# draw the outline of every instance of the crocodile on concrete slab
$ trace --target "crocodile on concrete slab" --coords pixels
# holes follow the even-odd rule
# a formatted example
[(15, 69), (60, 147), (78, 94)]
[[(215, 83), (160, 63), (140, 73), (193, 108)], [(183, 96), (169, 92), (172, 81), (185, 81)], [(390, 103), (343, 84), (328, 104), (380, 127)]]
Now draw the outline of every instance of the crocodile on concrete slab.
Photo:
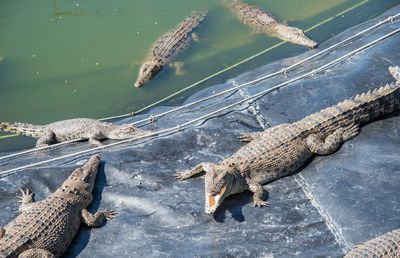
[(256, 33), (264, 34), (268, 34), (290, 42), (292, 43), (306, 46), (310, 48), (313, 48), (317, 46), (317, 42), (314, 41), (308, 38), (300, 28), (294, 27), (289, 26), (278, 21), (270, 14), (265, 10), (261, 8), (247, 4), (237, 0), (224, 0), (232, 9), (236, 15), (243, 23), (248, 25), (255, 30)]
[(100, 156), (94, 154), (84, 166), (73, 171), (60, 188), (44, 200), (37, 202), (33, 202), (33, 194), (28, 190), (22, 192), (19, 210), (21, 214), (13, 220), (4, 228), (0, 227), (0, 257), (60, 257), (66, 250), (79, 229), (81, 222), (90, 227), (99, 227), (107, 220), (113, 219), (117, 213), (111, 210), (99, 211), (94, 214), (85, 209), (91, 203), (93, 198), (92, 193), (99, 164), (100, 164)]
[(267, 129), (261, 132), (256, 132), (243, 135), (239, 139), (250, 142), (239, 149), (236, 153), (217, 164), (203, 162), (191, 170), (174, 174), (179, 179), (186, 179), (204, 171), (206, 172), (205, 179), (205, 211), (212, 214), (227, 196), (249, 190), (254, 193), (253, 197), (255, 206), (263, 206), (269, 204), (264, 200), (265, 190), (261, 185), (293, 173), (305, 164), (314, 154), (327, 155), (336, 151), (342, 143), (349, 140), (358, 134), (359, 126), (379, 117), (400, 109), (400, 67), (389, 67), (389, 71), (398, 81), (354, 97), (310, 115), (296, 122), (289, 124), (282, 124)]
[(7, 131), (20, 133), (38, 139), (36, 147), (43, 147), (55, 143), (78, 139), (84, 140), (88, 139), (90, 144), (98, 146), (103, 145), (98, 139), (126, 139), (149, 133), (147, 131), (141, 130), (130, 124), (117, 125), (87, 118), (75, 118), (77, 119), (72, 119), (60, 121), (45, 125), (35, 125), (23, 123), (0, 123), (0, 129)]
[(186, 49), (189, 45), (193, 36), (192, 35), (193, 31), (197, 28), (207, 14), (207, 11), (195, 11), (174, 29), (161, 36), (153, 45), (147, 59), (140, 68), (138, 77), (134, 87), (140, 87), (147, 82), (156, 76), (165, 65), (169, 62), (177, 55)]
[(392, 231), (365, 242), (366, 243), (361, 243), (357, 245), (348, 253), (343, 258), (348, 258), (381, 257), (400, 257), (400, 228)]

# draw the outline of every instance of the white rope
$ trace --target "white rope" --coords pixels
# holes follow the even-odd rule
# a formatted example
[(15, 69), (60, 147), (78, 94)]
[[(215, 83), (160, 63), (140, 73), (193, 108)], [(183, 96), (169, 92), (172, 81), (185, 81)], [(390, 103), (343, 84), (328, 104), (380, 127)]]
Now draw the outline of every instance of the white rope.
[[(161, 117), (177, 111), (181, 110), (208, 100), (225, 94), (236, 90), (253, 84), (275, 76), (282, 74), (287, 78), (287, 71), (296, 67), (337, 47), (367, 32), (380, 26), (385, 23), (389, 22), (393, 23), (395, 18), (399, 17), (400, 13), (389, 17), (364, 30), (357, 33), (352, 36), (341, 41), (333, 45), (290, 66), (281, 69), (280, 71), (273, 73), (267, 75), (248, 82), (234, 87), (223, 91), (193, 102), (183, 105), (162, 113), (155, 115), (150, 115), (149, 117), (132, 123), (134, 125), (136, 125), (147, 121), (154, 122)], [(42, 150), (51, 149), (55, 148), (62, 145), (83, 140), (84, 139), (74, 139), (76, 140), (67, 141), (38, 148), (31, 149), (12, 154), (1, 156), (0, 159), (1, 160), (18, 156)]]
[(199, 100), (189, 103), (159, 114), (137, 121), (131, 124), (136, 125), (140, 123), (148, 121), (152, 118), (156, 119), (171, 113), (191, 106), (230, 92), (238, 89), (261, 81), (278, 75), (280, 74), (287, 75), (287, 71), (296, 67), (335, 48), (367, 32), (380, 26), (385, 23), (389, 22), (393, 23), (393, 19), (399, 17), (400, 13), (391, 16), (384, 20), (366, 29), (329, 47), (294, 64), (285, 68), (282, 68), (280, 71), (273, 73), (267, 75), (253, 80), (235, 87), (226, 90), (221, 92)]
[[(393, 23), (394, 19), (400, 16), (400, 12), (397, 15), (391, 16), (384, 20), (346, 39), (323, 50), (286, 68), (282, 68), (281, 71), (270, 74), (246, 83), (236, 86), (232, 88), (199, 100), (187, 104), (156, 115), (151, 115), (147, 118), (131, 123), (135, 125), (148, 121), (155, 122), (158, 118), (180, 110), (200, 103), (213, 98), (220, 96), (238, 89), (275, 76), (281, 74), (282, 74), (286, 77), (288, 72), (286, 71), (294, 68), (311, 59), (321, 55), (326, 52), (355, 38), (362, 34), (380, 26), (385, 23), (389, 22)], [(77, 139), (60, 143), (38, 148), (28, 150), (0, 157), (0, 160), (22, 155), (25, 154), (42, 150), (53, 148), (70, 143), (80, 141), (83, 139)]]
[(156, 132), (141, 136), (97, 147), (65, 155), (47, 160), (42, 161), (11, 169), (0, 172), (0, 176), (10, 174), (16, 171), (45, 164), (67, 158), (96, 151), (130, 142), (174, 131), (178, 131), (187, 126), (209, 117), (238, 105), (248, 101), (251, 99), (256, 99), (270, 92), (283, 87), (291, 83), (299, 80), (306, 77), (317, 73), (332, 65), (341, 61), (352, 55), (365, 49), (399, 32), (400, 32), (400, 29), (397, 29), (371, 42), (352, 51), (347, 54), (340, 57), (316, 69), (287, 81), (239, 101), (207, 114), (182, 124)]

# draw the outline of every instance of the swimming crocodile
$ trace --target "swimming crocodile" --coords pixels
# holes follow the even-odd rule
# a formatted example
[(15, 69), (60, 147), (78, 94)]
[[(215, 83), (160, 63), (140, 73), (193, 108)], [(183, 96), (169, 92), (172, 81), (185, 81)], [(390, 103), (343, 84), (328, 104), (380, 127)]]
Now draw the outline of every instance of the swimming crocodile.
[(186, 179), (204, 171), (206, 172), (205, 179), (205, 198), (206, 202), (205, 209), (206, 213), (213, 213), (227, 196), (249, 190), (254, 193), (253, 197), (255, 206), (263, 206), (269, 204), (263, 200), (265, 193), (264, 189), (261, 185), (293, 173), (306, 163), (314, 154), (327, 155), (336, 151), (342, 143), (349, 140), (358, 134), (359, 126), (373, 119), (400, 109), (400, 67), (389, 67), (391, 74), (396, 78), (397, 82), (385, 86), (344, 101), (313, 114), (291, 124), (287, 123), (272, 127), (260, 132), (255, 132), (242, 135), (240, 140), (250, 142), (239, 149), (236, 153), (217, 164), (202, 162), (191, 170), (174, 174), (179, 179)]
[(148, 133), (147, 131), (141, 130), (130, 124), (116, 125), (109, 123), (99, 121), (94, 119), (84, 118), (77, 118), (75, 119), (65, 120), (56, 122), (46, 125), (35, 125), (23, 123), (0, 123), (0, 129), (6, 131), (15, 132), (30, 136), (38, 139), (36, 147), (42, 147), (47, 146), (53, 143), (61, 142), (78, 139), (83, 139), (81, 140), (89, 139), (89, 144), (100, 146), (103, 144), (98, 139), (127, 139)]
[(308, 38), (301, 29), (294, 27), (289, 26), (278, 21), (270, 14), (265, 10), (261, 8), (247, 4), (237, 0), (224, 0), (233, 10), (236, 15), (243, 23), (248, 25), (254, 29), (256, 33), (264, 34), (268, 34), (290, 42), (292, 43), (306, 46), (310, 48), (313, 48), (317, 46), (317, 42), (314, 41)]
[(28, 190), (22, 191), (19, 210), (21, 214), (13, 220), (4, 228), (0, 227), (0, 257), (60, 257), (66, 250), (78, 231), (81, 222), (90, 227), (99, 227), (107, 220), (114, 219), (117, 213), (111, 210), (99, 211), (94, 214), (85, 209), (91, 203), (93, 198), (92, 193), (98, 168), (100, 161), (100, 155), (93, 155), (84, 166), (73, 171), (60, 188), (44, 200), (37, 202), (33, 202), (33, 194)]
[(378, 257), (400, 257), (400, 228), (392, 231), (365, 242), (357, 245), (348, 253), (343, 258), (347, 258)]
[(192, 33), (199, 25), (207, 14), (207, 11), (195, 11), (174, 29), (161, 36), (153, 45), (147, 59), (140, 68), (138, 77), (134, 87), (140, 87), (158, 74), (165, 64), (169, 62), (177, 55), (188, 47), (192, 38)]

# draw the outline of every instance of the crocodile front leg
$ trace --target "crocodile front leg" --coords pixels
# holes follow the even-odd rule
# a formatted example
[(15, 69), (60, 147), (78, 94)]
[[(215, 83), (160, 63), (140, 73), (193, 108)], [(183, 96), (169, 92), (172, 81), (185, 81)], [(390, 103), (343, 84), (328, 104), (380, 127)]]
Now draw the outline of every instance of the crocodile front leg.
[(25, 193), (22, 189), (20, 190), (22, 194), (21, 196), (16, 196), (21, 200), (17, 201), (21, 203), (19, 209), (19, 210), (21, 213), (25, 212), (31, 208), (34, 204), (34, 199), (33, 201), (34, 193), (32, 192), (30, 192), (29, 188), (28, 190), (27, 188)]
[(213, 163), (203, 162), (199, 164), (191, 170), (182, 172), (175, 173), (174, 176), (178, 179), (182, 180), (187, 179), (196, 175), (203, 172), (203, 171), (207, 173), (209, 171), (213, 168), (212, 167), (216, 166), (217, 165)]
[(36, 145), (37, 148), (41, 147), (45, 147), (55, 142), (56, 142), (56, 138), (54, 132), (51, 130), (46, 130), (41, 138), (38, 139)]
[(266, 206), (270, 204), (268, 202), (263, 200), (265, 197), (266, 193), (262, 185), (255, 181), (251, 179), (247, 179), (247, 183), (248, 187), (249, 190), (254, 193), (253, 196), (254, 204), (255, 208), (257, 206), (261, 207), (262, 206)]
[(116, 214), (119, 214), (116, 212), (111, 210), (99, 211), (94, 214), (90, 213), (88, 210), (84, 209), (83, 209), (81, 213), (82, 221), (85, 224), (90, 227), (100, 227), (106, 220), (110, 220), (115, 218)]
[(327, 155), (331, 154), (337, 150), (343, 142), (347, 141), (354, 137), (358, 134), (359, 127), (355, 124), (345, 128), (338, 129), (327, 137), (324, 142), (318, 135), (314, 134), (309, 135), (306, 140), (307, 147), (314, 153), (320, 155)]
[(3, 237), (5, 233), (5, 229), (4, 228), (0, 226), (0, 238), (2, 238)]
[(31, 248), (33, 249), (29, 249), (21, 253), (18, 257), (19, 258), (31, 258), (35, 257), (46, 258), (55, 258), (56, 256), (50, 252), (44, 249), (36, 248)]

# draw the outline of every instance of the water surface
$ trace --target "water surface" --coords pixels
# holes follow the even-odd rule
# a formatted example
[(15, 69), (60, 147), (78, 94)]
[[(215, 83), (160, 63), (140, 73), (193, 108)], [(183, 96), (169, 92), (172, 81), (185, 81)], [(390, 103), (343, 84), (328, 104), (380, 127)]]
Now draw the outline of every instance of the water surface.
[[(82, 1), (39, 0), (35, 1), (19, 0), (1, 0), (0, 5), (0, 77), (0, 121), (16, 121), (43, 124), (65, 119), (80, 117), (100, 118), (135, 111), (222, 69), (280, 42), (279, 39), (253, 33), (251, 29), (238, 21), (220, 0), (190, 1), (186, 0)], [(133, 86), (141, 63), (145, 60), (150, 47), (157, 38), (174, 27), (195, 9), (208, 9), (208, 14), (198, 32), (199, 42), (193, 42), (189, 48), (174, 61), (184, 62), (183, 73), (177, 74), (175, 68), (167, 67), (151, 81), (138, 89)], [(249, 4), (257, 5), (266, 9), (280, 20), (301, 28), (306, 29), (362, 1), (350, 0), (285, 0), (275, 1), (247, 0)], [(400, 4), (400, 0), (371, 0), (349, 12), (307, 33), (314, 40), (320, 43), (348, 28), (372, 17), (395, 5)], [(164, 105), (177, 105), (186, 97), (196, 91), (273, 61), (307, 51), (307, 47), (285, 44), (268, 53), (214, 78), (164, 103)], [(33, 146), (34, 142), (28, 138), (20, 136), (0, 140), (0, 151), (21, 149)]]

